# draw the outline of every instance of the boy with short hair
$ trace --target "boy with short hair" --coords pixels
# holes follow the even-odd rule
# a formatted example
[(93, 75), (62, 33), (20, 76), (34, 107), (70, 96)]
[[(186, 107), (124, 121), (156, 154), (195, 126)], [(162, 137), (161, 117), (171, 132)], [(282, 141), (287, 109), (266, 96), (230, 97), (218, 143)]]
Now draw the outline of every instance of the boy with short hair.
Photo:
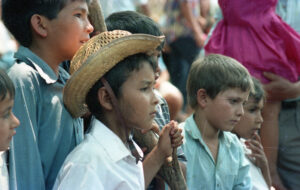
[(233, 59), (225, 56), (212, 54), (201, 60), (194, 61), (189, 74), (187, 85), (187, 89), (189, 105), (196, 111), (180, 126), (184, 128), (184, 134), (185, 138), (183, 146), (184, 152), (187, 158), (187, 182), (188, 188), (192, 190), (197, 189), (251, 189), (251, 182), (249, 174), (249, 163), (246, 161), (242, 147), (237, 137), (229, 132), (233, 129), (244, 113), (243, 105), (248, 99), (249, 93), (252, 88), (252, 81), (248, 72), (240, 63)]
[(96, 119), (92, 120), (90, 131), (83, 142), (77, 147), (72, 152), (67, 158), (57, 178), (54, 189), (124, 189), (128, 190), (145, 189), (164, 162), (166, 158), (172, 154), (172, 149), (178, 147), (182, 141), (181, 132), (173, 121), (162, 130), (158, 143), (142, 163), (141, 156), (142, 152), (132, 139), (132, 129), (143, 130), (150, 130), (156, 113), (155, 108), (158, 102), (154, 92), (156, 61), (152, 55), (162, 42), (164, 38), (142, 34), (131, 34), (126, 31), (116, 30), (109, 32), (104, 32), (94, 37), (78, 51), (72, 60), (70, 69), (77, 68), (67, 83), (64, 90), (64, 103), (73, 116), (79, 116), (84, 114), (87, 106), (89, 110)]
[(10, 70), (9, 75), (15, 84), (16, 90), (15, 104), (13, 109), (16, 116), (20, 119), (21, 125), (17, 130), (17, 134), (12, 142), (12, 146), (9, 157), (10, 189), (26, 190), (31, 189), (35, 190), (52, 189), (57, 174), (64, 160), (69, 152), (78, 144), (82, 141), (83, 137), (82, 121), (79, 119), (73, 119), (63, 105), (62, 96), (63, 87), (70, 75), (58, 66), (63, 60), (70, 60), (82, 44), (89, 40), (89, 34), (94, 30), (88, 19), (88, 0), (17, 0), (13, 1), (9, 0), (3, 0), (2, 3), (3, 12), (2, 17), (6, 26), (18, 41), (21, 45), (15, 56), (17, 60)]
[[(163, 34), (160, 29), (157, 23), (150, 18), (140, 13), (133, 11), (122, 11), (120, 12), (116, 12), (108, 16), (105, 21), (108, 31), (119, 30), (124, 30), (128, 31), (132, 33), (137, 33), (148, 34), (156, 36), (162, 36)], [(160, 131), (166, 125), (170, 122), (170, 114), (168, 104), (159, 92), (155, 88), (154, 91), (159, 102), (156, 108), (156, 115), (154, 121), (158, 124)], [(164, 42), (157, 48), (156, 57), (156, 63), (155, 80), (157, 81), (159, 77), (160, 71), (158, 64), (158, 60), (161, 54), (163, 48)], [(178, 159), (180, 162), (181, 168), (185, 175), (185, 165), (181, 163), (183, 161), (185, 162), (186, 160), (181, 147), (178, 147), (177, 152)], [(148, 190), (158, 188), (159, 185), (165, 186), (161, 184), (157, 177), (156, 180), (149, 185)]]
[(12, 109), (14, 102), (15, 91), (14, 86), (11, 80), (5, 72), (4, 70), (0, 69), (0, 189), (3, 190), (8, 190), (9, 188), (9, 178), (7, 168), (7, 160), (6, 162), (7, 156), (7, 151), (9, 147), (10, 142), (12, 138), (15, 134), (15, 128), (19, 126), (20, 122), (19, 121), (14, 114), (13, 115)]

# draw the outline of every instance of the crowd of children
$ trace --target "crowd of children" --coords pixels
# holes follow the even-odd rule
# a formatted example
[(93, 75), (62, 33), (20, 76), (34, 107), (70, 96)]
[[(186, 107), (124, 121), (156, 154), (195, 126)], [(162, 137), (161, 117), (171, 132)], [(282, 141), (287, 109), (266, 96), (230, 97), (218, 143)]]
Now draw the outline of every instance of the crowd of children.
[[(299, 142), (298, 115), (297, 107), (300, 95), (298, 78), (300, 70), (300, 34), (282, 20), (275, 12), (276, 0), (246, 2), (242, 0), (218, 0), (223, 16), (217, 24), (210, 37), (205, 39), (213, 22), (209, 9), (209, 0), (165, 0), (166, 26), (162, 28), (151, 19), (147, 1), (129, 1), (131, 6), (144, 5), (147, 16), (133, 11), (121, 11), (105, 16), (107, 31), (95, 31), (90, 19), (90, 5), (96, 2), (109, 7), (114, 4), (95, 0), (1, 0), (0, 19), (19, 45), (12, 59), (10, 48), (8, 61), (0, 70), (0, 190), (99, 189), (168, 189), (158, 171), (166, 164), (171, 165), (174, 154), (186, 183), (187, 189), (246, 189), (261, 190), (274, 188), (280, 190), (297, 189), (299, 185), (300, 167), (297, 163)], [(135, 142), (134, 131), (155, 132), (158, 140), (150, 151)], [(158, 87), (155, 81), (159, 79), (161, 55), (169, 68), (171, 80)], [(295, 14), (300, 5), (293, 1), (286, 2), (278, 1), (277, 11), (283, 13), (288, 5)], [(177, 117), (180, 109), (189, 111), (186, 117)], [(294, 25), (295, 21), (290, 12), (284, 16)], [(198, 58), (200, 50), (205, 47), (206, 55)], [(0, 61), (6, 60), (0, 51)], [(168, 91), (165, 95), (159, 92)], [(5, 35), (11, 37), (6, 30)], [(170, 119), (178, 119), (179, 123)]]

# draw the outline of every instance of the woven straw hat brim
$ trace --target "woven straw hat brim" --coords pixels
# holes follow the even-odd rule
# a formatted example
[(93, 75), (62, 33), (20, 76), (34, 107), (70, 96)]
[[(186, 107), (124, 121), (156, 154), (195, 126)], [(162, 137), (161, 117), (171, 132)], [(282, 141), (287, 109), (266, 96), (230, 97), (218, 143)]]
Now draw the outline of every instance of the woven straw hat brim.
[(133, 34), (127, 36), (116, 39), (111, 42), (107, 45), (103, 47), (86, 60), (86, 61), (77, 71), (72, 74), (70, 78), (67, 82), (64, 89), (63, 98), (64, 103), (71, 115), (76, 118), (81, 116), (85, 114), (87, 110), (85, 99), (88, 92), (96, 82), (112, 68), (118, 63), (127, 57), (136, 54), (141, 53), (154, 52), (159, 45), (164, 41), (164, 37), (160, 37), (143, 34)]

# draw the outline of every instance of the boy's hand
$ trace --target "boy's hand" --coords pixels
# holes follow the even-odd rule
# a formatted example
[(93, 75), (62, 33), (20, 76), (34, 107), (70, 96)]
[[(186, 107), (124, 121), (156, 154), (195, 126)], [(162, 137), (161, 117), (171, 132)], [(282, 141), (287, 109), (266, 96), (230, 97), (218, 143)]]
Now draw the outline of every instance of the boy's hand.
[(178, 122), (172, 121), (169, 123), (164, 127), (163, 128), (160, 134), (159, 140), (157, 146), (158, 149), (164, 157), (167, 157), (171, 155), (173, 151), (173, 148), (175, 148), (181, 145), (182, 144), (182, 140), (183, 138), (181, 134), (182, 130), (178, 128), (177, 123)]
[(248, 155), (246, 155), (250, 157), (255, 159), (255, 165), (261, 169), (261, 170), (268, 169), (268, 162), (261, 143), (261, 140), (258, 134), (255, 133), (253, 136), (253, 138), (251, 139), (246, 140), (245, 143), (247, 147), (248, 148), (252, 150), (252, 153)]
[(289, 81), (284, 78), (269, 72), (265, 72), (263, 73), (266, 78), (270, 80), (270, 82), (264, 85), (264, 89), (268, 92), (268, 98), (269, 100), (278, 101), (282, 101), (286, 99), (295, 98), (299, 96), (300, 94), (299, 85), (300, 85), (299, 81), (295, 83), (293, 83)]
[(183, 142), (182, 129), (178, 128), (178, 123), (172, 120), (170, 123), (170, 124), (174, 126), (172, 127), (170, 132), (172, 147), (175, 148), (179, 147)]
[(161, 155), (164, 155), (162, 156), (167, 157), (171, 155), (173, 150), (172, 148), (170, 134), (172, 128), (172, 124), (170, 123), (163, 127), (163, 128), (161, 132), (160, 131), (159, 139), (157, 144), (157, 148)]

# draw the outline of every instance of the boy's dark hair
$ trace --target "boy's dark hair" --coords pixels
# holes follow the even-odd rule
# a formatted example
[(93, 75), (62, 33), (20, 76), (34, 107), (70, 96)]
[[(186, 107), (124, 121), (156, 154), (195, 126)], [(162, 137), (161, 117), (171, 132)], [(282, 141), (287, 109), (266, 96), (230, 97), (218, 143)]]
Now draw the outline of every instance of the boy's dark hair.
[[(125, 82), (133, 71), (138, 71), (141, 67), (141, 65), (145, 62), (149, 63), (153, 70), (154, 71), (156, 70), (156, 66), (155, 59), (153, 59), (153, 56), (149, 56), (145, 54), (136, 54), (131, 56), (130, 56), (121, 61), (108, 72), (104, 75), (104, 77), (108, 82), (114, 93), (117, 99), (121, 96), (122, 96), (121, 91), (123, 83)], [(92, 114), (96, 116), (97, 119), (101, 118), (102, 108), (98, 100), (98, 91), (103, 85), (100, 79), (93, 85), (93, 86), (88, 93), (86, 97), (86, 102), (89, 109)]]
[(253, 88), (254, 88), (253, 92), (251, 91), (249, 95), (249, 98), (253, 98), (256, 103), (258, 103), (262, 100), (265, 100), (266, 96), (265, 98), (265, 92), (260, 81), (253, 77), (252, 78), (253, 84)]
[(253, 91), (253, 83), (250, 75), (247, 70), (244, 66), (234, 59), (226, 56), (215, 54), (210, 54), (202, 60), (197, 60), (192, 64), (188, 78), (187, 83), (187, 90), (188, 102), (192, 108), (196, 108), (198, 104), (197, 101), (197, 91), (200, 89), (205, 89), (208, 96), (213, 99), (220, 93), (230, 88), (238, 88), (244, 91)]
[(13, 82), (11, 80), (4, 70), (0, 69), (0, 101), (2, 101), (6, 98), (7, 94), (9, 94), (11, 99), (14, 99), (15, 94), (15, 90)]
[[(137, 12), (131, 11), (120, 11), (122, 12), (117, 12), (112, 14), (105, 19), (106, 24), (107, 28), (108, 31), (117, 30), (124, 30), (128, 31), (132, 33), (137, 33), (148, 34), (156, 36), (160, 36), (164, 35), (161, 31), (157, 23), (155, 22), (150, 18), (144, 15)], [(162, 50), (163, 44), (162, 44), (159, 49)]]
[[(8, 29), (13, 35), (20, 44), (26, 47), (30, 46), (32, 42), (32, 31), (30, 22), (31, 18), (34, 14), (38, 14), (46, 17), (51, 20), (57, 17), (58, 13), (63, 9), (68, 2), (76, 1), (80, 1), (78, 0), (2, 0), (2, 19), (5, 25)], [(81, 1), (85, 1), (89, 4), (90, 0), (80, 0)]]

